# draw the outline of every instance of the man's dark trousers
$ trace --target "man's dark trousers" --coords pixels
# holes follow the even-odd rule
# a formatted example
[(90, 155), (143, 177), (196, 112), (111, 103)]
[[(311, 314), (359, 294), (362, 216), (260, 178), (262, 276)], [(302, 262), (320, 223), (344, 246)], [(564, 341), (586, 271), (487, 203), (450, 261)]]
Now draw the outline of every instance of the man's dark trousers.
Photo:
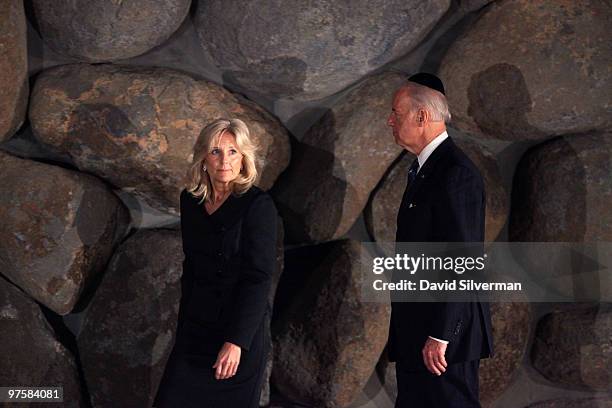
[(439, 407), (450, 408), (480, 408), (479, 400), (478, 377), (479, 360), (457, 363), (448, 365), (446, 371), (440, 377), (424, 369), (418, 370), (406, 370), (396, 365), (397, 384), (407, 385), (398, 388), (398, 394), (394, 408), (435, 408)]

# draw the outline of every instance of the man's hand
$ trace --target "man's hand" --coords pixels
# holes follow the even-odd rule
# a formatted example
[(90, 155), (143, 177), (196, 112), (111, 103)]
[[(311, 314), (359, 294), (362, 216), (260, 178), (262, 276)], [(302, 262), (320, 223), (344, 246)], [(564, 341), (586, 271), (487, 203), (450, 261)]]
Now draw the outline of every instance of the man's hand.
[(218, 354), (218, 358), (212, 368), (216, 368), (215, 377), (217, 380), (230, 378), (236, 374), (240, 360), (241, 354), (241, 348), (233, 343), (225, 342)]
[(447, 348), (447, 344), (428, 338), (426, 342), (422, 351), (423, 360), (425, 365), (430, 372), (434, 374), (439, 376), (446, 371), (447, 364), (445, 358), (445, 352)]

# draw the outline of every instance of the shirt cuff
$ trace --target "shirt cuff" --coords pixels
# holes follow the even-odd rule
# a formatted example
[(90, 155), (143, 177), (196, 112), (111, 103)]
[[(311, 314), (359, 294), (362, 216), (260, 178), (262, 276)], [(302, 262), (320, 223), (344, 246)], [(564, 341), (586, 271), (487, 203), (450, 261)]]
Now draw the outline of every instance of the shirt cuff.
[(442, 343), (447, 344), (449, 343), (449, 341), (440, 339), (430, 336), (427, 336), (430, 338), (437, 341)]

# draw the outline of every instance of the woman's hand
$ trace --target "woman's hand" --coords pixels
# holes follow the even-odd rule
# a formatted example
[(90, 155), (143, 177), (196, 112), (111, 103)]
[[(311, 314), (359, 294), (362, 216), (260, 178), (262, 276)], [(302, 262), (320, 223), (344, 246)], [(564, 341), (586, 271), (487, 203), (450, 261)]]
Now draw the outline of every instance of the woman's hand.
[(216, 362), (212, 368), (216, 368), (215, 377), (217, 380), (230, 378), (236, 374), (240, 360), (241, 354), (241, 348), (233, 343), (225, 342), (218, 354)]

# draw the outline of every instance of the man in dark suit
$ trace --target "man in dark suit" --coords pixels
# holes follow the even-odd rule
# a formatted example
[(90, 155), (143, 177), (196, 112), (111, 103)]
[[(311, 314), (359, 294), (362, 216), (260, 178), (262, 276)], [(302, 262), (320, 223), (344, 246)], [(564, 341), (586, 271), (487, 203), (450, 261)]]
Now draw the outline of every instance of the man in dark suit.
[[(396, 143), (417, 156), (409, 170), (408, 181), (397, 218), (396, 242), (484, 242), (485, 198), (484, 185), (480, 172), (447, 134), (445, 123), (451, 120), (442, 82), (434, 75), (421, 73), (412, 76), (394, 95), (392, 110), (388, 120)], [(491, 356), (493, 351), (490, 314), (487, 302), (393, 302), (388, 346), (389, 360), (396, 362), (398, 393), (395, 407), (480, 407), (478, 393), (478, 377), (479, 359)]]

